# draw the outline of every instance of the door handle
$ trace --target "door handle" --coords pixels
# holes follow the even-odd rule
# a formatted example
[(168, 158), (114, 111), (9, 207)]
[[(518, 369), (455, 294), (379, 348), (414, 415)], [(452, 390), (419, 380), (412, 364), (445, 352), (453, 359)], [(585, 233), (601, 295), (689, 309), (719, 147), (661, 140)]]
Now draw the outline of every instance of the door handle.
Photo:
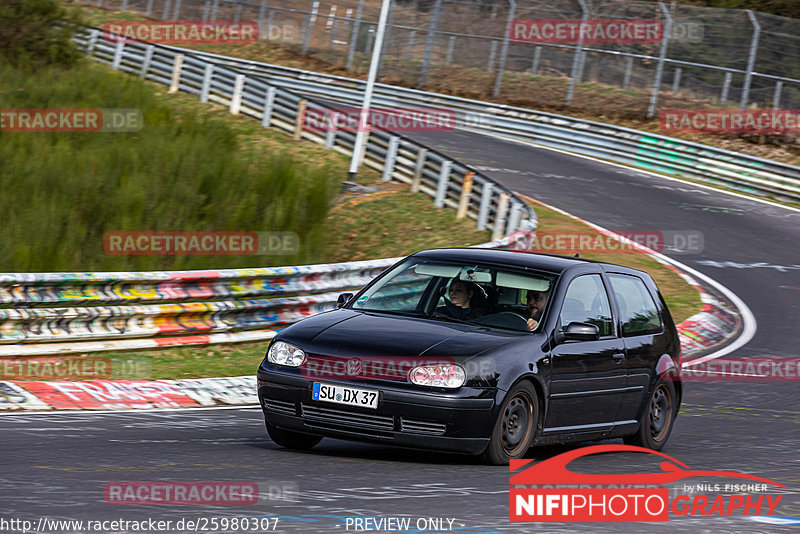
[(623, 359), (625, 358), (625, 354), (623, 353), (615, 353), (614, 352), (613, 357), (616, 361), (618, 363)]

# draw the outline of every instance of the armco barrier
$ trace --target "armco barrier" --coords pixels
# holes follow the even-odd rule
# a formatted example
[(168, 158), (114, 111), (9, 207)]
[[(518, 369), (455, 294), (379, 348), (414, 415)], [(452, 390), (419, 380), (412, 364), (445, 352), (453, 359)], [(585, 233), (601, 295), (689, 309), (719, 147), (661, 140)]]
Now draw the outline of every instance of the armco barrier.
[[(83, 29), (76, 34), (75, 41), (91, 57), (116, 69), (138, 75), (142, 79), (170, 86), (170, 92), (180, 91), (199, 95), (201, 102), (214, 102), (228, 107), (233, 114), (243, 114), (258, 119), (266, 127), (275, 127), (293, 135), (298, 139), (307, 139), (348, 155), (352, 154), (356, 133), (347, 129), (322, 133), (304, 128), (304, 111), (309, 109), (330, 110), (329, 105), (268, 83), (264, 79), (215, 64), (190, 50), (125, 40), (117, 42), (105, 38), (100, 29)], [(411, 184), (413, 189), (432, 196), (437, 207), (463, 208), (460, 215), (476, 219), (478, 230), (491, 229), (493, 241), (521, 227), (531, 229), (536, 226), (535, 213), (515, 195), (500, 184), (456, 161), (394, 132), (375, 129), (369, 132), (363, 154), (364, 164), (382, 172), (384, 181), (395, 180)]]
[[(373, 99), (374, 107), (448, 108), (455, 111), (459, 127), (483, 133), (489, 133), (513, 140), (527, 142), (676, 176), (722, 186), (739, 191), (786, 200), (800, 201), (800, 167), (750, 156), (709, 146), (632, 129), (522, 108), (446, 95), (391, 85), (376, 84)], [(366, 82), (361, 80), (200, 52), (195, 54), (210, 62), (261, 77), (265, 82), (307, 95), (353, 104), (358, 103)]]

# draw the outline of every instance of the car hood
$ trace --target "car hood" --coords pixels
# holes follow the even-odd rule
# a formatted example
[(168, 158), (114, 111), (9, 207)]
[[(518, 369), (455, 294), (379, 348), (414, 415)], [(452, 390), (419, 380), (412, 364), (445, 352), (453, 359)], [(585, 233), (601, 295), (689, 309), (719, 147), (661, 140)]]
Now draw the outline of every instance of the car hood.
[(460, 360), (520, 339), (520, 333), (485, 327), (414, 317), (403, 317), (371, 312), (359, 312), (343, 309), (306, 319), (284, 330), (279, 337), (300, 347), (308, 353), (342, 358), (397, 357), (453, 358)]

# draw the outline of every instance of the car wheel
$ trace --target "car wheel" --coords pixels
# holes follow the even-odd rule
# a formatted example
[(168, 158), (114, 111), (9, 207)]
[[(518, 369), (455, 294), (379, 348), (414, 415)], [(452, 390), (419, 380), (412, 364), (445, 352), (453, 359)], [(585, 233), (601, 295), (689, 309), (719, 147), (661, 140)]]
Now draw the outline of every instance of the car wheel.
[(641, 417), (638, 431), (634, 434), (624, 438), (625, 444), (641, 446), (655, 450), (661, 450), (665, 444), (671, 432), (677, 411), (677, 395), (674, 385), (671, 381), (659, 380), (650, 396), (645, 410)]
[(322, 437), (314, 435), (295, 432), (277, 428), (268, 422), (266, 422), (267, 433), (274, 443), (282, 447), (292, 449), (307, 450), (312, 448), (321, 441)]
[(510, 459), (522, 458), (530, 448), (535, 432), (538, 420), (538, 398), (531, 383), (523, 381), (512, 388), (506, 396), (497, 419), (494, 425), (489, 444), (482, 456), (483, 461), (491, 465), (507, 465)]

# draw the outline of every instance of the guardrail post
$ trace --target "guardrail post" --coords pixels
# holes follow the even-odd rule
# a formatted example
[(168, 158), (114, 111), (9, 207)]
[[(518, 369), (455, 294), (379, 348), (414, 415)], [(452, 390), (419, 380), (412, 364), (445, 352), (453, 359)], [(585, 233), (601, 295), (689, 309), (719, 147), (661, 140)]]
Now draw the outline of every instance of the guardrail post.
[(420, 148), (418, 153), (415, 167), (414, 174), (410, 188), (410, 191), (413, 193), (419, 192), (421, 183), (422, 176), (426, 160), (428, 149), (426, 148)]
[(357, 6), (355, 18), (352, 29), (346, 65), (346, 69), (351, 69), (353, 65), (353, 61), (357, 43), (363, 8), (364, 0), (359, 0)]
[(271, 126), (271, 120), (272, 112), (274, 107), (274, 103), (276, 92), (276, 87), (270, 86), (267, 91), (265, 98), (262, 116), (262, 126), (268, 128)]
[(242, 95), (243, 90), (246, 76), (243, 74), (238, 74), (235, 78), (234, 86), (229, 109), (231, 114), (238, 115), (241, 109)]
[(184, 55), (182, 54), (176, 54), (174, 57), (172, 74), (171, 83), (168, 93), (174, 93), (178, 92), (179, 88), (180, 79), (182, 66)]
[(720, 104), (725, 104), (727, 100), (731, 83), (732, 77), (732, 72), (725, 72), (724, 80), (723, 85), (722, 91), (720, 97)]
[(666, 57), (672, 26), (672, 18), (667, 8), (662, 1), (658, 4), (665, 18), (666, 22), (659, 54), (659, 60), (656, 69), (647, 115), (648, 118), (652, 118), (656, 112), (660, 88), (663, 76), (664, 65)]
[(409, 32), (407, 48), (405, 59), (410, 60), (411, 59), (414, 46), (414, 42), (416, 33), (415, 29)]
[(516, 6), (515, 0), (509, 0), (510, 4), (510, 8), (506, 23), (502, 46), (501, 50), (500, 61), (493, 91), (495, 97), (499, 95), (502, 81), (502, 77), (504, 73), (507, 59), (509, 44), (511, 28), (515, 14)]
[(125, 44), (125, 39), (120, 39), (117, 43), (113, 59), (112, 66), (112, 70), (116, 70), (120, 67), (124, 50)]
[(446, 52), (445, 65), (450, 65), (452, 62), (452, 58), (456, 36), (450, 36), (448, 39), (448, 43)]
[[(580, 75), (580, 68), (581, 56), (583, 52), (583, 32), (579, 32), (579, 37), (576, 48), (571, 70), (570, 81), (566, 98), (566, 105), (571, 105), (574, 95), (574, 91)], [(589, 11), (584, 0), (578, 0), (582, 11), (581, 25), (585, 24), (588, 20), (589, 15)]]
[(492, 235), (492, 241), (497, 240), (503, 237), (503, 233), (508, 207), (510, 195), (507, 193), (502, 193), (499, 198), (494, 223)]
[(209, 99), (211, 84), (213, 77), (215, 65), (211, 63), (206, 63), (204, 71), (203, 82), (200, 95), (200, 103), (207, 103)]
[(148, 45), (145, 52), (142, 64), (139, 75), (140, 80), (146, 80), (152, 60), (155, 48), (154, 45)]
[(672, 92), (675, 93), (678, 91), (680, 84), (682, 72), (682, 68), (678, 66), (675, 70), (672, 87)]
[(625, 71), (622, 84), (622, 89), (627, 89), (629, 85), (632, 72), (633, 62), (633, 57), (627, 57), (626, 60)]
[(452, 160), (445, 160), (442, 165), (440, 172), (434, 204), (438, 208), (443, 208), (448, 186), (452, 164)]
[(382, 177), (382, 181), (391, 181), (400, 141), (400, 137), (392, 135), (390, 138), (386, 157), (383, 168)]
[(94, 51), (98, 37), (102, 32), (99, 30), (91, 30), (87, 46), (87, 51), (86, 56), (91, 57)]
[(486, 72), (492, 72), (494, 66), (494, 62), (496, 54), (497, 46), (497, 41), (491, 40), (490, 51), (487, 63)]
[(772, 109), (779, 109), (783, 85), (783, 81), (777, 81), (775, 87), (773, 98)]
[(442, 0), (436, 0), (433, 9), (429, 25), (428, 32), (421, 71), (418, 81), (418, 85), (425, 85), (427, 81), (430, 58), (437, 24), (441, 6)]
[(534, 50), (534, 54), (532, 62), (531, 73), (532, 76), (536, 76), (538, 72), (541, 57), (542, 47), (537, 45)]
[(332, 149), (335, 143), (336, 131), (335, 126), (331, 125), (330, 129), (326, 133), (325, 142), (324, 146), (328, 149)]
[(305, 117), (305, 112), (307, 105), (307, 99), (301, 99), (298, 103), (298, 110), (295, 127), (293, 138), (297, 141), (301, 140), (303, 126), (303, 122)]
[(471, 192), (472, 193), (474, 172), (468, 170), (465, 174), (462, 185), (462, 189), (460, 194), (457, 212), (456, 219), (461, 219), (465, 217), (468, 209)]
[(477, 225), (477, 229), (481, 231), (486, 229), (488, 220), (489, 208), (491, 201), (492, 192), (494, 185), (490, 182), (486, 182), (483, 187), (479, 210)]
[(521, 215), (522, 205), (517, 202), (512, 202), (510, 214), (508, 219), (508, 223), (506, 227), (505, 233), (506, 235), (510, 234), (519, 228)]
[(745, 77), (740, 104), (740, 109), (744, 110), (748, 104), (752, 78), (752, 75), (756, 59), (761, 28), (754, 14), (751, 10), (745, 10), (753, 26), (753, 33)]

